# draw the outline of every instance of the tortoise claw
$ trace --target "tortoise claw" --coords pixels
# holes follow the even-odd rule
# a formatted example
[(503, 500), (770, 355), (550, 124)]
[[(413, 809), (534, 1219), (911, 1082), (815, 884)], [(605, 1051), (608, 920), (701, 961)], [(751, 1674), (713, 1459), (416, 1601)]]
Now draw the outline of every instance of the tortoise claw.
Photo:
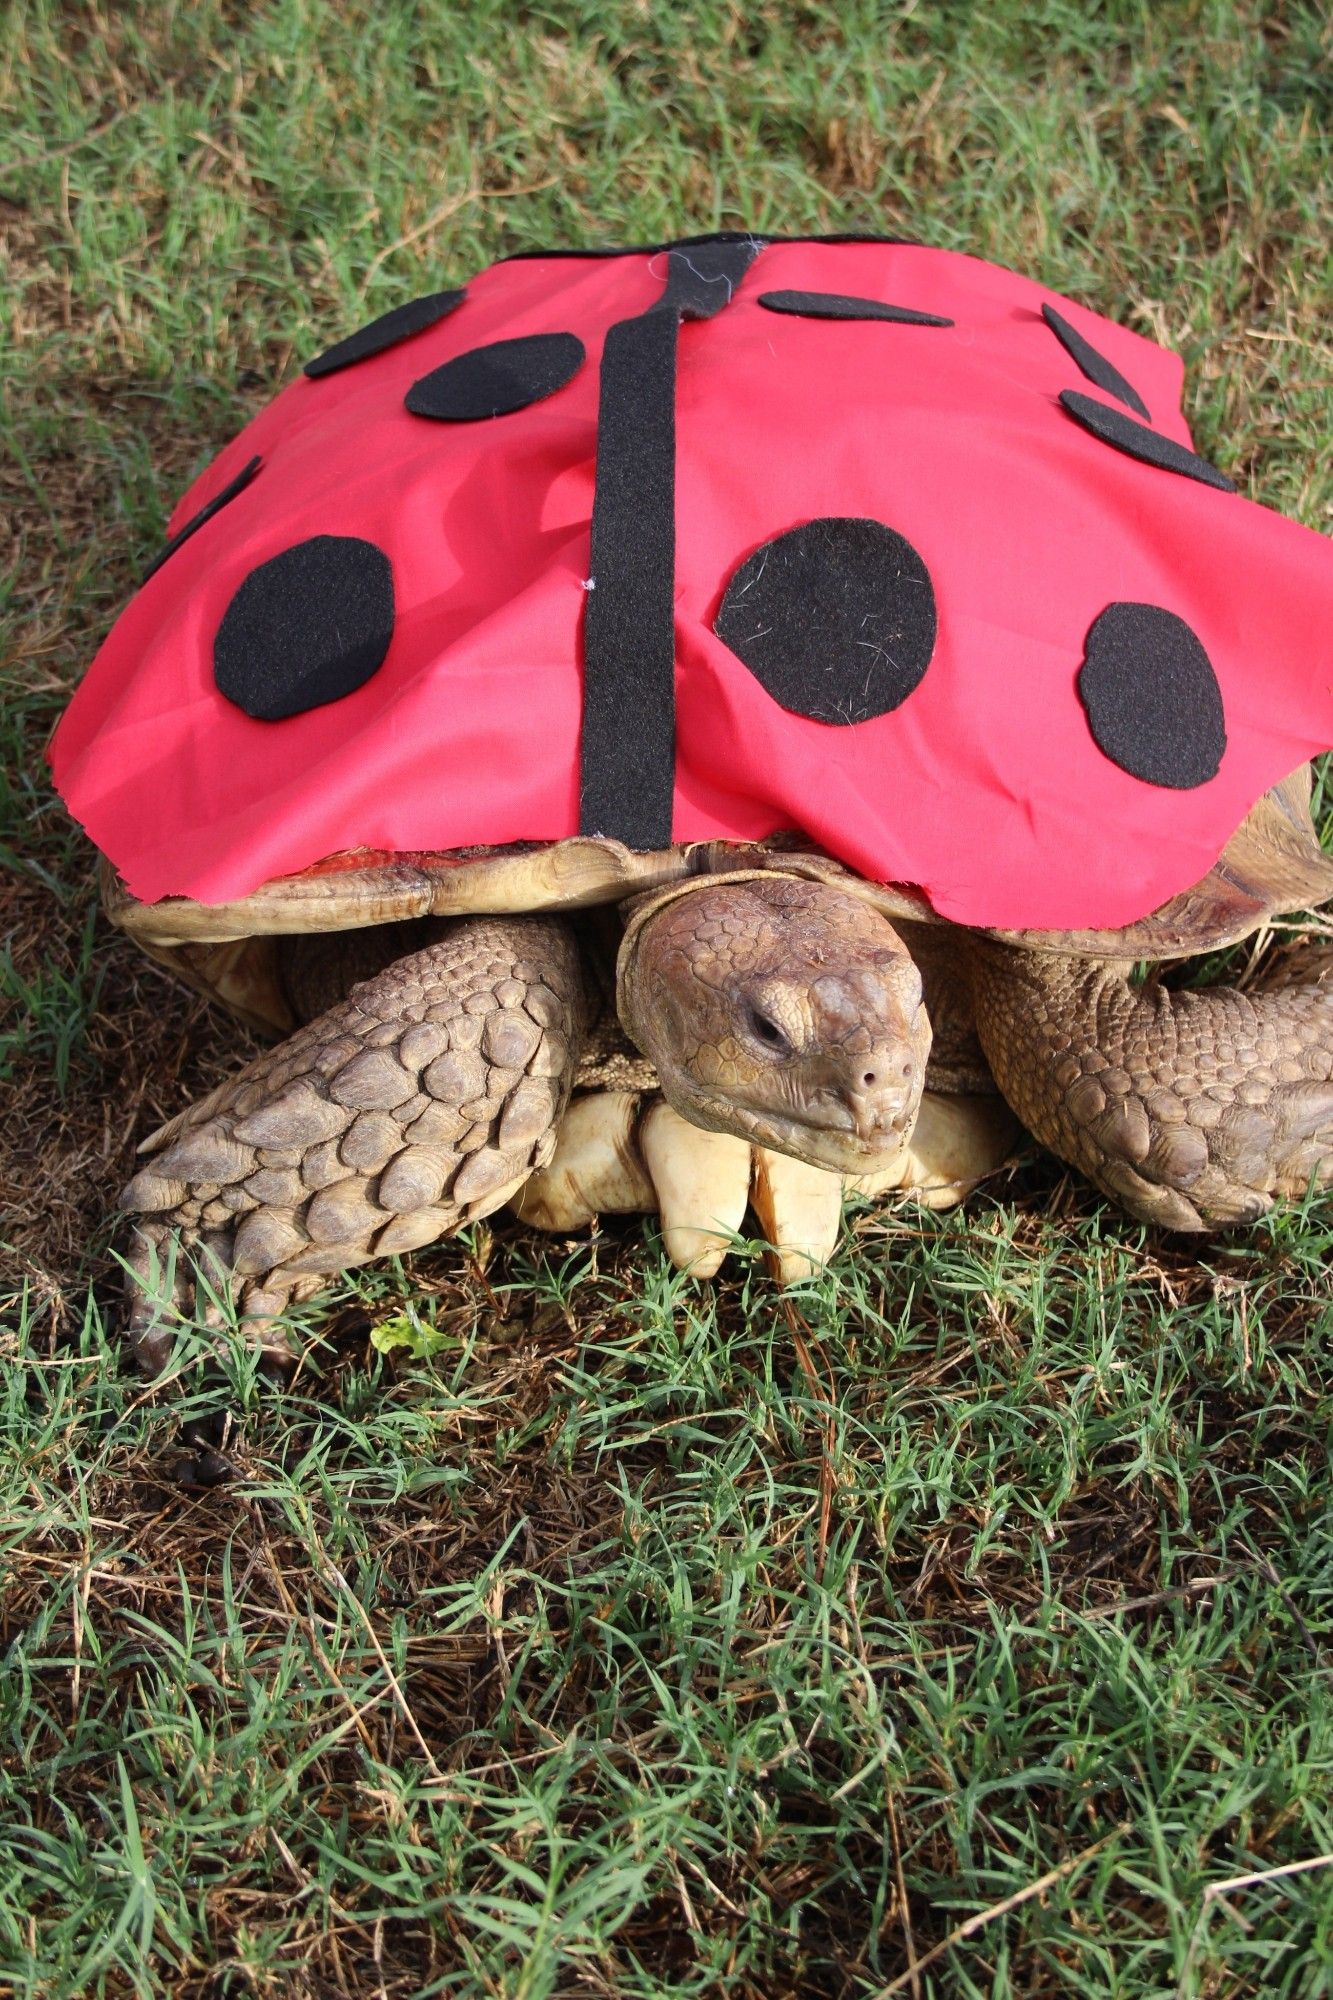
[(179, 1225), (141, 1217), (135, 1220), (124, 1255), (126, 1311), (123, 1330), (139, 1370), (154, 1378), (167, 1369), (184, 1330), (191, 1328), (215, 1335), (237, 1320), (270, 1365), (287, 1375), (297, 1359), (281, 1326), (280, 1315), (303, 1294), (295, 1285), (276, 1290), (237, 1280), (229, 1261), (229, 1238), (213, 1233), (190, 1241)]

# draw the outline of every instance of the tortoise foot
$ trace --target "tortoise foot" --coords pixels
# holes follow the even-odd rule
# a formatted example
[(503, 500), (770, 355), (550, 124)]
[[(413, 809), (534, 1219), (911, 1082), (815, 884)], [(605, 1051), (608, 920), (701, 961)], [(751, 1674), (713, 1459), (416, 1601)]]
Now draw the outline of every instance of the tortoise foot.
[(563, 1120), (552, 1159), (526, 1182), (510, 1204), (524, 1223), (549, 1232), (580, 1228), (603, 1213), (658, 1213), (666, 1254), (678, 1268), (699, 1279), (716, 1275), (752, 1208), (770, 1245), (770, 1266), (781, 1283), (795, 1282), (826, 1262), (836, 1244), (841, 1216), (841, 1179), (835, 1174), (771, 1152), (734, 1135), (702, 1129), (684, 1119), (656, 1093), (602, 1091), (576, 1098)]
[(235, 1317), (272, 1371), (286, 1376), (298, 1360), (280, 1321), (288, 1309), (320, 1289), (320, 1277), (282, 1281), (275, 1272), (256, 1279), (239, 1279), (233, 1266), (234, 1238), (232, 1232), (202, 1231), (182, 1214), (173, 1219), (137, 1218), (124, 1246), (126, 1308), (124, 1332), (139, 1368), (153, 1377), (165, 1370), (186, 1327), (219, 1334)]
[(499, 1207), (550, 1154), (575, 1067), (585, 1005), (577, 945), (561, 920), (531, 917), (460, 922), (435, 943), (396, 961), (172, 1122), (147, 1143), (152, 1156), (123, 1192), (120, 1206), (134, 1218), (128, 1257), (128, 1334), (140, 1364), (154, 1374), (166, 1364), (183, 1319), (217, 1323), (232, 1306), (275, 1358), (287, 1352), (277, 1318), (336, 1274), (374, 1258), (415, 1250)]
[(681, 1118), (659, 1095), (606, 1091), (577, 1097), (562, 1121), (551, 1160), (525, 1182), (510, 1204), (528, 1225), (553, 1232), (582, 1227), (601, 1213), (657, 1212), (668, 1257), (696, 1278), (715, 1275), (751, 1212), (767, 1242), (769, 1269), (780, 1284), (800, 1283), (828, 1263), (840, 1235), (843, 1192), (916, 1192), (929, 1206), (950, 1206), (1007, 1157), (1019, 1129), (1003, 1101), (989, 1097), (947, 1098), (927, 1091), (914, 1134), (892, 1166), (870, 1176), (844, 1177), (727, 1134), (704, 1130)]

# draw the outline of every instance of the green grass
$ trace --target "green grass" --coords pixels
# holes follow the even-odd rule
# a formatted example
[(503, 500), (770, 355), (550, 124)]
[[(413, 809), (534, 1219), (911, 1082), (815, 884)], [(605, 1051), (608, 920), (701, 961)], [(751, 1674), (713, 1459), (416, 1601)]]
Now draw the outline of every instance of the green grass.
[[(674, 1277), (650, 1229), (544, 1245), (508, 1222), (347, 1283), (299, 1316), (309, 1365), (278, 1395), (234, 1340), (220, 1368), (201, 1339), (166, 1390), (145, 1391), (116, 1351), (109, 1205), (140, 1134), (240, 1061), (250, 1044), (97, 923), (88, 853), (47, 790), (40, 751), (65, 695), (152, 551), (187, 479), (305, 357), (374, 313), (530, 244), (646, 240), (725, 225), (904, 232), (1007, 262), (1181, 349), (1199, 446), (1255, 496), (1325, 530), (1333, 519), (1328, 330), (1333, 311), (1333, 46), (1317, 5), (866, 5), (462, 4), (68, 7), (32, 0), (0, 16), (0, 604), (4, 641), (0, 817), (3, 1322), (0, 1349), (0, 1990), (44, 2000), (87, 1995), (698, 1996), (1007, 1996), (1206, 2000), (1333, 1993), (1333, 1869), (1269, 1873), (1333, 1854), (1332, 1205), (1316, 1199), (1200, 1249), (1125, 1224), (1048, 1161), (1028, 1161), (952, 1216), (863, 1208), (830, 1275), (784, 1298), (750, 1245), (712, 1287)], [(369, 1329), (418, 1328), (431, 1358), (376, 1352)], [(180, 1482), (207, 1449), (238, 1475), (211, 1490)]]

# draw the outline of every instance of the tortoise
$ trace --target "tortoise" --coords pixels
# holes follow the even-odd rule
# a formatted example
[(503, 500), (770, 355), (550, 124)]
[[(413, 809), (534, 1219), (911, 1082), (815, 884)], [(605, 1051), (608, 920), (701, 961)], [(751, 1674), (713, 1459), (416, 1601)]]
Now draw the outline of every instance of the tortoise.
[(210, 1252), (261, 1329), (342, 1267), (423, 1244), (503, 1204), (561, 1230), (607, 1208), (659, 1208), (677, 1261), (714, 1270), (750, 1198), (789, 1278), (829, 1251), (845, 1181), (951, 1199), (1007, 1153), (1016, 1120), (1143, 1220), (1186, 1231), (1234, 1225), (1333, 1173), (1333, 989), (1326, 954), (1308, 948), (1258, 990), (1176, 991), (1132, 968), (1201, 954), (1333, 896), (1311, 817), (1309, 758), (1333, 744), (1326, 648), (1333, 570), (1323, 538), (1246, 501), (1191, 447), (1174, 355), (1017, 275), (952, 252), (874, 238), (783, 240), (731, 233), (613, 252), (524, 253), (373, 322), (315, 359), (199, 478), (172, 517), (172, 538), (101, 650), (52, 744), (56, 783), (103, 853), (107, 909), (153, 956), (284, 1041), (154, 1135), (121, 1203), (133, 1218), (132, 1328), (147, 1366), (170, 1351), (170, 1315), (147, 1280), (174, 1242)]

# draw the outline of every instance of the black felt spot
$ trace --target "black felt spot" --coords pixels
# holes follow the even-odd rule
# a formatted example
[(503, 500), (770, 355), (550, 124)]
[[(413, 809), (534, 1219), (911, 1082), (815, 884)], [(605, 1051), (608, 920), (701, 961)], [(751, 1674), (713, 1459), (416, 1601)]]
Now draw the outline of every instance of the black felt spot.
[(504, 340), (466, 351), (415, 382), (405, 396), (406, 407), (412, 414), (444, 421), (474, 421), (516, 412), (548, 397), (566, 385), (582, 366), (586, 351), (579, 337), (565, 331)]
[(262, 459), (255, 455), (242, 469), (213, 499), (208, 502), (167, 542), (144, 572), (140, 580), (142, 587), (183, 544), (248, 485), (260, 468)]
[(442, 320), (463, 303), (466, 293), (462, 290), (449, 290), (415, 299), (387, 312), (324, 351), (304, 365), (303, 374), (313, 379), (328, 375), (379, 353)]
[(761, 294), (757, 303), (773, 311), (797, 316), (836, 320), (875, 320), (934, 327), (951, 327), (956, 323), (951, 319), (932, 315), (912, 309), (854, 296), (804, 291), (786, 290)]
[(935, 597), (925, 562), (905, 538), (877, 520), (821, 516), (762, 545), (737, 569), (726, 590), (714, 629), (783, 708), (829, 724), (852, 724), (893, 711), (919, 685), (933, 654), (937, 628)]
[(383, 663), (395, 627), (391, 561), (375, 543), (360, 538), (322, 535), (297, 543), (252, 571), (233, 595), (214, 641), (214, 670), (219, 691), (255, 719), (270, 721), (295, 715), (343, 697), (361, 687)]
[(763, 244), (760, 239), (743, 237), (671, 248), (669, 255), (667, 283), (659, 308), (678, 312), (685, 319), (709, 319), (730, 304), (740, 283)]
[(1132, 776), (1161, 787), (1191, 790), (1215, 777), (1227, 744), (1221, 690), (1203, 645), (1183, 618), (1159, 606), (1124, 601), (1112, 604), (1092, 623), (1077, 684), (1095, 741), (1107, 757)]
[(1234, 483), (1217, 468), (1176, 442), (1134, 421), (1120, 411), (1078, 392), (1062, 391), (1060, 397), (1061, 406), (1084, 428), (1100, 439), (1131, 456), (1160, 468), (1179, 473), (1226, 492), (1235, 492)]
[(1080, 333), (1052, 306), (1044, 304), (1042, 310), (1044, 320), (1074, 360), (1084, 376), (1109, 393), (1114, 395), (1144, 418), (1150, 421), (1150, 411), (1138, 393), (1122, 374)]

